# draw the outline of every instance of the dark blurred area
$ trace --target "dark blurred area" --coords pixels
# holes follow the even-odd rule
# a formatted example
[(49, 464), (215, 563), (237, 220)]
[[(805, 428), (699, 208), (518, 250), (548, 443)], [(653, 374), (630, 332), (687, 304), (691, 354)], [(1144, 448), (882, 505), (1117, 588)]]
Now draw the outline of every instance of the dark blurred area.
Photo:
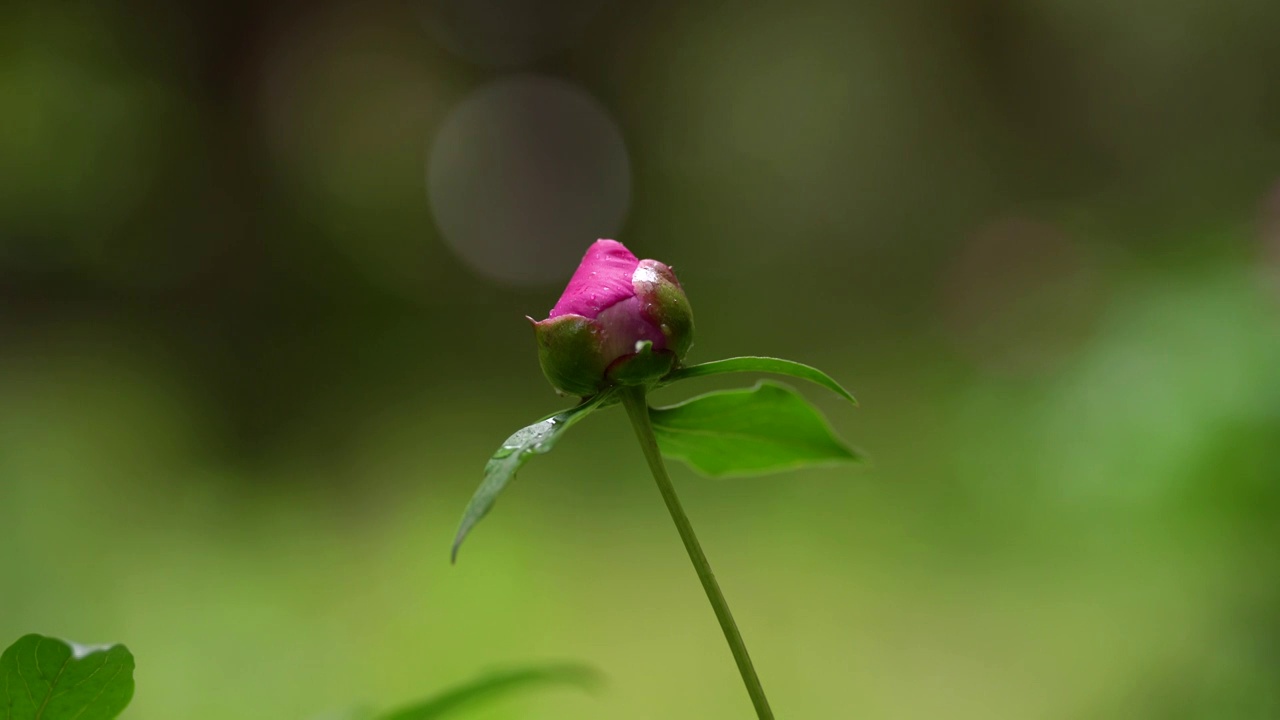
[(133, 718), (304, 717), (369, 699), (388, 706), (493, 667), (562, 657), (598, 664), (612, 679), (602, 695), (523, 698), (475, 718), (728, 718), (745, 716), (748, 703), (619, 412), (583, 424), (553, 455), (530, 463), (451, 569), (447, 543), (486, 458), (510, 431), (564, 405), (541, 377), (525, 316), (544, 317), (590, 241), (609, 236), (677, 268), (698, 317), (694, 361), (758, 353), (812, 362), (851, 387), (864, 404), (856, 413), (814, 393), (836, 428), (875, 458), (870, 471), (825, 470), (726, 482), (676, 474), (780, 715), (801, 718), (1156, 718), (1244, 720), (1280, 717), (1280, 42), (1280, 4), (1261, 0), (1189, 3), (962, 0), (748, 2), (66, 2), (16, 0), (0, 10), (0, 642), (29, 631), (129, 644), (140, 660)]

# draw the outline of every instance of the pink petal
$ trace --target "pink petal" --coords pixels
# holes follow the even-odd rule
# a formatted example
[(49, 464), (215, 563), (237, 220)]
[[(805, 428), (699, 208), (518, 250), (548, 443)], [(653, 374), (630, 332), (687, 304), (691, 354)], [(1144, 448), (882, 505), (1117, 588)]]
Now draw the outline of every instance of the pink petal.
[(621, 301), (606, 309), (597, 318), (603, 334), (602, 355), (610, 361), (636, 352), (636, 342), (646, 340), (652, 342), (654, 351), (665, 349), (667, 340), (658, 327), (653, 324), (644, 311), (640, 298), (634, 296)]
[(607, 239), (600, 239), (591, 245), (556, 305), (549, 314), (549, 319), (565, 314), (577, 314), (594, 320), (603, 310), (635, 295), (631, 277), (639, 263), (638, 259), (620, 243)]

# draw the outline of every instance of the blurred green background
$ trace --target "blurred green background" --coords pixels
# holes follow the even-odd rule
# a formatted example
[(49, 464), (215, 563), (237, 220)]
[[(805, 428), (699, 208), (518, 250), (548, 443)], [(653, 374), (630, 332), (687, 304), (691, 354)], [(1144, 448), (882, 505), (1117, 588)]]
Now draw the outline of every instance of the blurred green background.
[[(761, 353), (814, 363), (856, 391), (862, 409), (805, 388), (841, 433), (872, 454), (874, 466), (710, 482), (679, 466), (674, 477), (734, 609), (779, 718), (1247, 719), (1280, 718), (1280, 42), (1280, 3), (1256, 0), (1193, 3), (982, 0), (687, 2), (84, 2), (16, 0), (0, 11), (0, 645), (32, 630), (86, 642), (125, 641), (139, 658), (133, 719), (301, 718), (359, 703), (388, 708), (492, 669), (571, 659), (599, 666), (611, 679), (595, 696), (561, 688), (503, 701), (474, 718), (745, 718), (751, 709), (713, 618), (619, 409), (591, 419), (522, 473), (450, 567), (448, 542), (487, 457), (512, 430), (566, 404), (542, 380), (524, 315), (545, 316), (590, 240), (612, 236), (677, 268), (698, 316), (694, 361)], [(664, 391), (659, 402), (732, 383), (710, 379)]]

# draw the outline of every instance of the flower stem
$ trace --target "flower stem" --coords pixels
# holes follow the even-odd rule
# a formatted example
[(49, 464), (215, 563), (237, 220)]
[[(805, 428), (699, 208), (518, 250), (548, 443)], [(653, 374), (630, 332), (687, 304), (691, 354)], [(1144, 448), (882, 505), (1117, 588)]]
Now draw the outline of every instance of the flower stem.
[(680, 503), (661, 456), (648, 412), (644, 387), (624, 387), (619, 392), (651, 471), (726, 638), (759, 720), (773, 720), (773, 715), (741, 635), (691, 524)]

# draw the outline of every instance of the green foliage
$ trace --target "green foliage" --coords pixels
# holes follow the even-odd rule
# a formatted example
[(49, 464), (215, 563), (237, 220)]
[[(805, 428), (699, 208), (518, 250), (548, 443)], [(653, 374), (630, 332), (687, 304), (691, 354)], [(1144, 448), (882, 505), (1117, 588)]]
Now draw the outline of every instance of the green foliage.
[(458, 549), (469, 532), (492, 507), (497, 497), (518, 471), (533, 455), (549, 452), (567, 429), (599, 407), (606, 398), (607, 393), (602, 393), (572, 408), (547, 417), (512, 434), (493, 455), (485, 465), (485, 477), (466, 507), (452, 546), (451, 559), (456, 561)]
[(35, 634), (23, 636), (0, 655), (0, 709), (4, 714), (4, 720), (109, 720), (118, 716), (129, 703), (134, 691), (134, 658), (124, 645), (86, 647)]
[(690, 378), (719, 374), (741, 372), (754, 372), (779, 374), (806, 380), (816, 383), (834, 392), (857, 406), (855, 397), (827, 374), (808, 365), (784, 359), (754, 356), (745, 356), (708, 362), (680, 368), (667, 377), (664, 384)]
[(490, 674), (468, 684), (457, 687), (420, 703), (378, 716), (376, 720), (432, 720), (454, 716), (455, 712), (478, 702), (491, 700), (517, 690), (549, 684), (566, 684), (588, 689), (599, 685), (600, 677), (594, 669), (578, 665), (565, 665), (523, 669)]
[(819, 464), (860, 461), (861, 456), (838, 439), (820, 414), (803, 397), (787, 386), (769, 381), (762, 381), (753, 388), (712, 392), (670, 407), (650, 409), (650, 417), (663, 454), (684, 461), (701, 473), (714, 477), (759, 474)]
[[(36, 634), (29, 634), (19, 639), (0, 655), (0, 711), (4, 720), (110, 720), (118, 716), (131, 701), (134, 690), (134, 658), (124, 645), (85, 647)], [(376, 720), (432, 720), (456, 716), (458, 711), (521, 689), (554, 684), (564, 684), (592, 690), (602, 679), (594, 669), (580, 665), (554, 665), (494, 673), (444, 692), (422, 702), (380, 715), (363, 710), (353, 710), (325, 716), (336, 720), (363, 720), (372, 716)]]
[(495, 700), (517, 691), (550, 685), (570, 685), (586, 690), (596, 689), (602, 681), (600, 674), (591, 667), (570, 664), (526, 668), (492, 673), (440, 693), (423, 701), (385, 713), (377, 713), (368, 709), (356, 709), (322, 715), (313, 720), (435, 720), (460, 716), (468, 709), (482, 703)]
[[(763, 381), (752, 389), (710, 393), (671, 407), (649, 410), (662, 454), (682, 460), (708, 477), (754, 475), (820, 464), (861, 461), (861, 455), (838, 439), (817, 410), (795, 391), (783, 385)], [(568, 427), (595, 411), (619, 403), (618, 392), (609, 389), (571, 409), (549, 416), (512, 434), (486, 463), (484, 479), (468, 504), (454, 540), (451, 557), (456, 561), (457, 551), (470, 530), (484, 517), (514, 475), (532, 455), (548, 452)], [(745, 356), (687, 366), (665, 376), (658, 384), (662, 387), (685, 379), (726, 373), (751, 372), (780, 374), (817, 383), (856, 405), (855, 397), (827, 374), (808, 365), (778, 358)], [(636, 358), (646, 362), (653, 356), (648, 343)], [(648, 366), (641, 362), (640, 378)]]

